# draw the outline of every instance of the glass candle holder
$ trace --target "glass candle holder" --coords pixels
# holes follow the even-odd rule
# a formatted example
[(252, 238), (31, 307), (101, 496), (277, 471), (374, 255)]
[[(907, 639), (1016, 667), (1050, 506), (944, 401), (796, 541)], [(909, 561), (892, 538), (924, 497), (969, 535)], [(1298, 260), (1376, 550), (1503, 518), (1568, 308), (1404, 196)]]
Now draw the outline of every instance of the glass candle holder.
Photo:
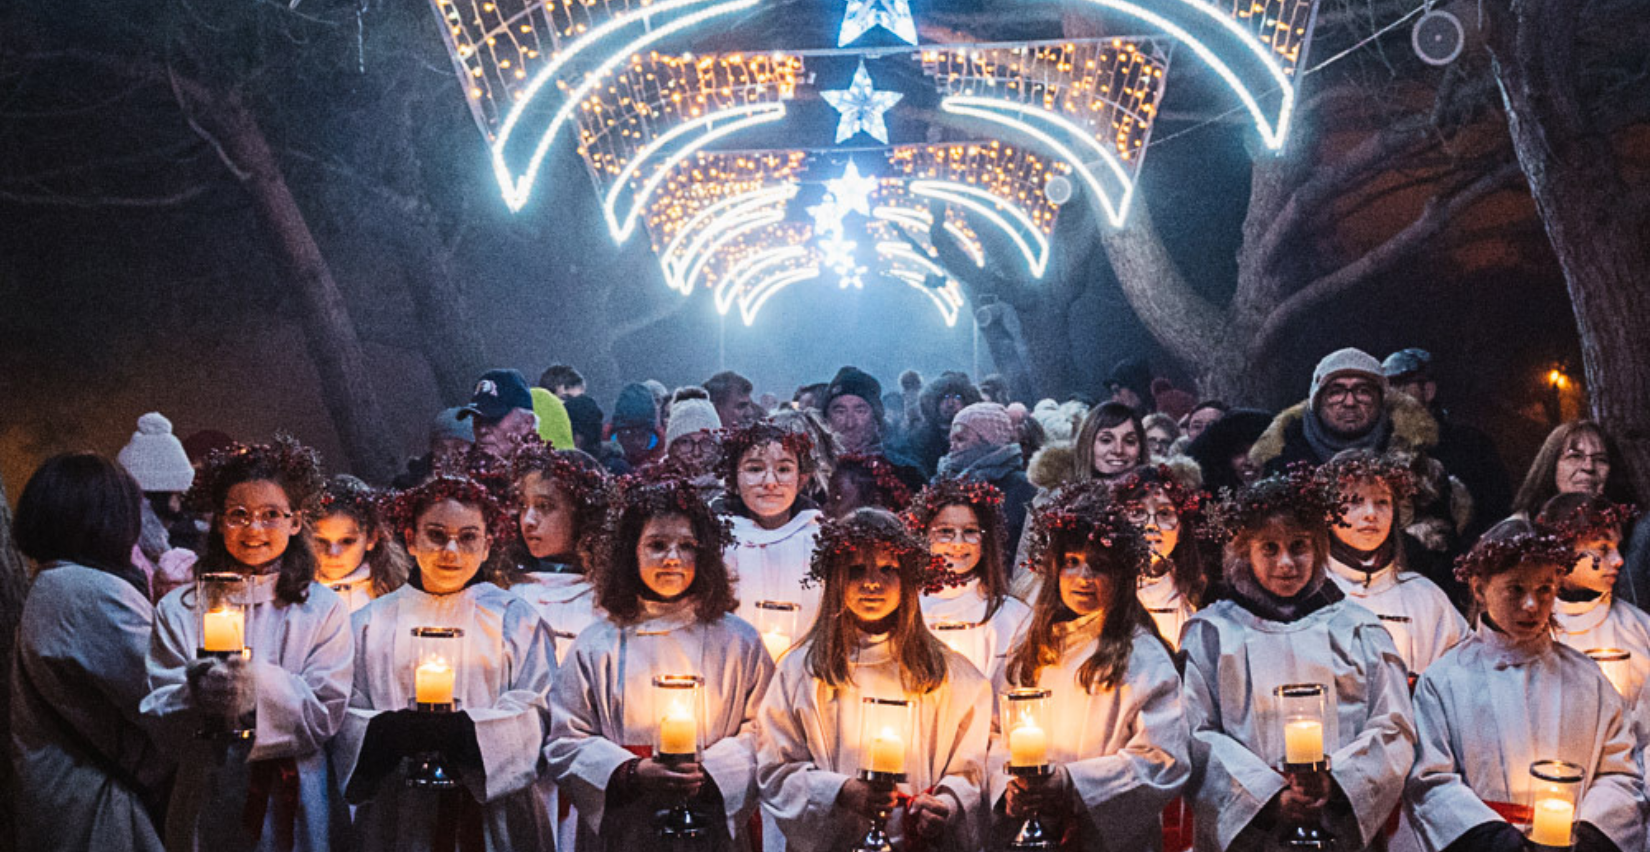
[[(413, 690), (412, 709), (418, 713), (443, 714), (459, 712), (462, 703), (455, 693), (463, 662), (464, 630), (452, 627), (413, 627), (410, 632), (413, 639)], [(413, 753), (406, 782), (411, 787), (426, 789), (452, 789), (459, 785), (458, 779), (445, 764), (445, 756), (438, 749)]]
[(930, 632), (951, 650), (966, 656), (965, 649), (965, 639), (968, 631), (976, 625), (967, 622), (945, 619), (941, 619), (929, 623)]
[(247, 650), (245, 642), (248, 577), (238, 573), (205, 573), (196, 580), (196, 610), (198, 614), (200, 643), (197, 650), (197, 657), (215, 657), (244, 656)]
[(1551, 848), (1569, 848), (1573, 843), (1573, 830), (1577, 806), (1585, 773), (1581, 766), (1561, 760), (1542, 760), (1531, 764), (1529, 771), (1532, 781), (1530, 798), (1531, 824), (1528, 838), (1533, 845)]
[(1002, 694), (1001, 724), (1009, 755), (1008, 771), (1012, 774), (1038, 774), (1048, 771), (1050, 766), (1049, 753), (1049, 736), (1052, 726), (1049, 716), (1051, 691), (1043, 688), (1014, 688)]
[[(863, 697), (862, 701), (859, 737), (860, 749), (860, 779), (874, 785), (890, 787), (906, 780), (907, 744), (915, 728), (912, 718), (912, 706), (909, 700)], [(856, 852), (880, 852), (894, 848), (885, 828), (890, 812), (879, 810), (872, 820), (867, 832), (854, 848)]]
[(755, 605), (757, 621), (757, 627), (761, 634), (764, 645), (770, 656), (776, 661), (793, 645), (799, 636), (799, 629), (798, 621), (801, 607), (799, 603), (776, 601), (757, 601)]
[(1325, 720), (1327, 712), (1327, 687), (1322, 684), (1286, 684), (1273, 689), (1278, 706), (1283, 746), (1282, 765), (1285, 772), (1317, 772), (1327, 768), (1325, 749)]
[(652, 680), (653, 701), (658, 721), (653, 751), (660, 761), (672, 760), (690, 762), (696, 759), (701, 747), (699, 721), (704, 679), (696, 675), (657, 675)]
[(1628, 699), (1631, 653), (1627, 650), (1616, 648), (1596, 648), (1583, 652), (1590, 658), (1595, 661), (1603, 674), (1621, 696)]

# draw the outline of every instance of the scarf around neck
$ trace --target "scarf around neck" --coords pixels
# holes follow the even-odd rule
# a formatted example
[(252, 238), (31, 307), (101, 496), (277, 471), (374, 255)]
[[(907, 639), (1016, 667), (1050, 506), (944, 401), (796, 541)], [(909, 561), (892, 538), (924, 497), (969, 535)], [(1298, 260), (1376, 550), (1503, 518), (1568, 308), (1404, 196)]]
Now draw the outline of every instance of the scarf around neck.
[(1326, 462), (1340, 452), (1351, 449), (1364, 449), (1379, 451), (1386, 445), (1391, 431), (1390, 415), (1383, 407), (1374, 426), (1363, 435), (1355, 438), (1342, 438), (1331, 433), (1320, 419), (1315, 409), (1309, 406), (1302, 419), (1304, 436), (1319, 461)]
[(989, 482), (997, 480), (1019, 469), (1024, 456), (1018, 442), (995, 446), (983, 444), (958, 452), (948, 454), (941, 458), (938, 465), (938, 473), (943, 476), (967, 476)]

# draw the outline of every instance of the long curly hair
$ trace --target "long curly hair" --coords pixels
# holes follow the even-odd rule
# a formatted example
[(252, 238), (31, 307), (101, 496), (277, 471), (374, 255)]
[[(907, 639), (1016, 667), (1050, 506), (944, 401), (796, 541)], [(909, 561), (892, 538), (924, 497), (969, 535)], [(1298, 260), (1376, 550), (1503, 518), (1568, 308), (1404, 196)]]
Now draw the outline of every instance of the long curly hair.
[(824, 584), (819, 614), (802, 641), (808, 648), (804, 663), (810, 675), (835, 689), (852, 684), (851, 657), (862, 631), (858, 618), (849, 610), (846, 600), (850, 569), (871, 559), (878, 547), (889, 549), (898, 558), (901, 592), (889, 641), (899, 666), (902, 685), (909, 693), (926, 694), (940, 687), (947, 678), (946, 647), (930, 633), (921, 615), (920, 592), (937, 571), (945, 571), (898, 517), (885, 510), (866, 507), (823, 524), (816, 540), (807, 582)]
[[(970, 574), (979, 579), (987, 604), (981, 623), (989, 621), (997, 612), (1010, 592), (1006, 566), (1009, 542), (1003, 507), (1003, 493), (992, 484), (967, 478), (943, 477), (933, 481), (916, 495), (904, 516), (908, 525), (917, 536), (926, 538), (928, 530), (940, 512), (949, 506), (965, 506), (973, 512), (981, 532), (981, 553), (979, 562)], [(958, 578), (965, 582), (970, 576)]]
[(752, 517), (739, 492), (738, 477), (739, 469), (745, 455), (753, 449), (775, 443), (779, 444), (797, 459), (798, 467), (798, 503), (793, 503), (791, 510), (793, 515), (798, 510), (803, 490), (815, 469), (814, 443), (808, 432), (782, 427), (767, 419), (745, 426), (722, 431), (722, 454), (717, 466), (717, 472), (726, 487), (721, 501), (726, 510), (744, 517)]
[[(580, 450), (556, 450), (546, 445), (528, 445), (517, 454), (511, 468), (511, 479), (518, 524), (526, 509), (525, 487), (528, 476), (537, 475), (554, 488), (573, 506), (574, 544), (572, 554), (578, 567), (587, 573), (598, 562), (611, 499), (611, 479), (597, 460)], [(524, 580), (526, 572), (520, 567), (529, 562), (531, 555), (518, 536), (503, 559), (496, 564), (492, 582), (506, 589)]]
[[(200, 559), (195, 564), (196, 575), (215, 572), (243, 572), (251, 566), (241, 566), (227, 551), (221, 526), (228, 493), (236, 484), (268, 480), (282, 489), (293, 511), (303, 518), (314, 517), (320, 506), (320, 498), (325, 482), (317, 452), (283, 433), (267, 444), (236, 444), (211, 452), (200, 469), (184, 500), (194, 509), (214, 516)], [(282, 555), (276, 587), (277, 601), (286, 605), (306, 602), (318, 565), (311, 548), (307, 526), (302, 524)]]
[(380, 492), (357, 477), (341, 473), (327, 481), (321, 494), (318, 512), (310, 520), (310, 535), (314, 534), (313, 524), (329, 516), (342, 515), (355, 521), (362, 533), (370, 541), (377, 540), (366, 555), (373, 597), (385, 595), (404, 584), (410, 575), (410, 559), (399, 536), (385, 523), (379, 508)]
[(442, 473), (412, 488), (387, 494), (380, 499), (380, 510), (390, 528), (405, 542), (415, 536), (418, 518), (432, 506), (448, 499), (467, 507), (478, 509), (482, 514), (491, 545), (488, 557), (478, 569), (476, 576), (485, 580), (494, 576), (515, 535), (514, 519), (508, 504), (500, 498), (495, 489), (473, 478)]
[(1193, 608), (1201, 607), (1208, 582), (1201, 543), (1213, 537), (1204, 519), (1205, 502), (1203, 493), (1186, 487), (1174, 478), (1166, 465), (1150, 465), (1132, 472), (1112, 487), (1111, 500), (1125, 513), (1132, 507), (1141, 506), (1148, 497), (1155, 495), (1162, 496), (1173, 504), (1179, 518), (1179, 533), (1175, 547), (1167, 556), (1171, 565), (1175, 587)]
[(648, 519), (676, 514), (687, 518), (696, 540), (694, 578), (686, 594), (694, 598), (695, 619), (704, 624), (717, 620), (738, 607), (724, 553), (733, 540), (729, 522), (715, 514), (688, 481), (674, 477), (655, 479), (631, 476), (620, 478), (615, 485), (593, 580), (597, 603), (617, 625), (635, 624), (642, 618), (644, 585), (636, 552)]
[(1030, 564), (1042, 580), (1023, 638), (1009, 654), (1007, 674), (1011, 685), (1036, 686), (1041, 669), (1059, 662), (1062, 647), (1054, 632), (1057, 624), (1075, 615), (1060, 595), (1061, 562), (1068, 553), (1084, 553), (1091, 571), (1103, 572), (1111, 578), (1111, 596), (1103, 605), (1105, 620), (1092, 652), (1079, 669), (1078, 681), (1086, 691), (1116, 688), (1126, 676), (1136, 630), (1143, 628), (1157, 635), (1155, 624), (1136, 594), (1138, 579), (1151, 556), (1144, 538), (1110, 499), (1110, 489), (1102, 481), (1092, 480), (1062, 487), (1032, 521), (1032, 546)]

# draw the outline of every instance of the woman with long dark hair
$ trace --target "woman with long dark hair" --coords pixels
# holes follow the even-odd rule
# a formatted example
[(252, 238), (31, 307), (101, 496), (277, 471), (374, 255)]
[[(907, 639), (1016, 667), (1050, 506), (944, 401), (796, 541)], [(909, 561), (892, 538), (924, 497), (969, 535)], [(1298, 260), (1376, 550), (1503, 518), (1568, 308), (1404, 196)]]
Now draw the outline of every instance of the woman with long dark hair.
[[(213, 518), (205, 549), (196, 574), (227, 573), (245, 576), (242, 654), (197, 659), (197, 650), (205, 647), (200, 610), (207, 605), (190, 585), (171, 592), (156, 607), (154, 638), (147, 660), (150, 690), (142, 711), (160, 722), (167, 746), (178, 756), (179, 772), (167, 818), (167, 848), (325, 850), (342, 838), (348, 819), (332, 784), (324, 748), (341, 727), (349, 698), (354, 656), (345, 601), (314, 579), (318, 568), (304, 521), (317, 513), (324, 480), (315, 451), (280, 436), (271, 444), (234, 446), (210, 454), (190, 490), (190, 504)], [(204, 739), (198, 736), (206, 719), (227, 720), (251, 732), (251, 739)]]
[(144, 575), (132, 565), (130, 553), (140, 534), (142, 493), (134, 480), (113, 461), (88, 452), (51, 457), (33, 474), (21, 494), (14, 526), (17, 544), (36, 571), (21, 613), (11, 680), (11, 747), (16, 769), (14, 815), (19, 848), (34, 850), (118, 849), (157, 852), (162, 848), (157, 818), (173, 763), (150, 737), (138, 708), (147, 692), (144, 661), (151, 639), (153, 612)]
[[(1066, 486), (1032, 520), (1031, 567), (1044, 578), (1028, 626), (993, 679), (999, 698), (993, 728), (992, 771), (993, 835), (1002, 842), (1029, 810), (1038, 814), (1052, 834), (1073, 848), (1149, 849), (1162, 847), (1160, 814), (1190, 775), (1189, 737), (1180, 695), (1180, 680), (1168, 650), (1135, 593), (1137, 578), (1151, 557), (1146, 541), (1110, 501), (1103, 482)], [(1011, 688), (1049, 689), (1048, 755), (1055, 772), (1040, 779), (1017, 775), (1003, 784), (1009, 742), (1006, 733), (1022, 722), (1003, 706), (1002, 693)]]
[(991, 484), (970, 479), (940, 478), (923, 489), (914, 499), (906, 517), (914, 532), (926, 539), (931, 553), (945, 563), (942, 587), (921, 596), (922, 613), (931, 631), (947, 645), (965, 656), (983, 674), (989, 676), (1001, 662), (1030, 614), (1030, 608), (1010, 594), (1006, 567), (1007, 549), (1010, 545), (1003, 509), (1003, 493)]
[[(654, 815), (680, 803), (713, 830), (705, 849), (748, 849), (747, 825), (756, 808), (754, 729), (756, 709), (772, 675), (773, 664), (755, 628), (733, 615), (733, 593), (723, 555), (728, 539), (727, 526), (708, 509), (689, 480), (667, 478), (659, 481), (627, 480), (616, 497), (597, 573), (597, 601), (606, 617), (580, 634), (558, 676), (552, 700), (553, 731), (544, 752), (561, 792), (577, 811), (574, 848), (581, 852), (653, 848), (661, 844)], [(654, 685), (660, 678), (699, 678), (701, 703), (663, 706)], [(654, 752), (673, 712), (695, 738), (676, 761)]]
[[(936, 639), (923, 623), (918, 596), (939, 569), (925, 547), (892, 513), (868, 507), (827, 523), (820, 534), (808, 576), (823, 587), (820, 615), (799, 646), (783, 657), (760, 709), (758, 772), (763, 809), (784, 836), (785, 848), (794, 852), (846, 848), (864, 835), (876, 814), (888, 813), (888, 831), (898, 849), (920, 842), (936, 849), (976, 849), (991, 703), (988, 683), (967, 660)], [(895, 754), (907, 781), (897, 785), (861, 778), (858, 771), (870, 766), (876, 749), (859, 737), (865, 699), (908, 702), (909, 729), (889, 730), (881, 745)]]

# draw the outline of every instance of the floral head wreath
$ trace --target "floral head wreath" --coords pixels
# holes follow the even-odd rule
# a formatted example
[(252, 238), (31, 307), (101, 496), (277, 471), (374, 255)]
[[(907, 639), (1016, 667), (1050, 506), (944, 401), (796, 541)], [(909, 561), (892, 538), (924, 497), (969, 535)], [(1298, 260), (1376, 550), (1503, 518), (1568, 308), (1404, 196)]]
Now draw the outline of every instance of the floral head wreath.
[(880, 506), (897, 512), (903, 510), (911, 504), (912, 494), (910, 487), (900, 478), (892, 465), (882, 455), (851, 453), (839, 457), (833, 475), (837, 472), (857, 467), (869, 472), (879, 495), (883, 499), (876, 501)]
[(813, 441), (806, 433), (787, 429), (766, 419), (743, 427), (721, 430), (722, 455), (718, 462), (718, 474), (730, 492), (737, 492), (737, 478), (740, 460), (751, 448), (773, 443), (780, 443), (785, 450), (795, 456), (798, 462), (800, 478), (805, 478), (814, 472)]
[(954, 505), (966, 505), (974, 509), (976, 513), (989, 512), (1001, 513), (1004, 498), (1000, 489), (990, 483), (970, 478), (941, 477), (928, 484), (911, 500), (909, 508), (902, 516), (915, 534), (921, 535), (942, 509)]
[(387, 524), (403, 536), (409, 535), (415, 531), (418, 515), (432, 505), (448, 499), (467, 505), (477, 506), (481, 509), (489, 535), (497, 545), (510, 541), (515, 536), (515, 525), (508, 505), (498, 497), (494, 491), (475, 479), (466, 476), (438, 475), (417, 486), (386, 495), (380, 502), (380, 508)]
[(1140, 531), (1126, 520), (1119, 505), (1110, 501), (1111, 487), (1099, 480), (1088, 480), (1066, 485), (1055, 491), (1050, 502), (1036, 513), (1032, 521), (1027, 561), (1034, 571), (1045, 565), (1058, 541), (1074, 533), (1118, 556), (1124, 565), (1136, 571), (1142, 570), (1150, 562), (1150, 549)]
[[(1167, 464), (1140, 467), (1111, 486), (1110, 500), (1122, 510), (1140, 506), (1153, 491), (1160, 492), (1174, 507), (1179, 517), (1200, 520), (1207, 505), (1207, 495), (1203, 491), (1188, 487), (1179, 480)], [(1194, 523), (1190, 528), (1197, 537), (1207, 540), (1217, 540), (1221, 534), (1220, 530), (1208, 524)]]
[(945, 566), (944, 560), (931, 554), (927, 546), (904, 526), (874, 527), (850, 515), (844, 518), (828, 520), (822, 526), (816, 538), (808, 572), (801, 582), (804, 588), (824, 585), (835, 560), (859, 552), (871, 553), (879, 546), (891, 551), (904, 569), (916, 567), (922, 594), (932, 594), (958, 582)]
[(1390, 489), (1395, 503), (1400, 503), (1415, 496), (1419, 488), (1419, 482), (1414, 472), (1406, 465), (1391, 456), (1379, 456), (1369, 455), (1329, 461), (1318, 468), (1315, 475), (1320, 480), (1337, 489), (1344, 494), (1359, 483), (1373, 479), (1382, 482)]
[(1559, 536), (1574, 546), (1592, 536), (1608, 530), (1623, 530), (1627, 524), (1638, 517), (1639, 509), (1632, 504), (1616, 503), (1603, 498), (1590, 498), (1558, 518), (1550, 518), (1545, 510), (1537, 517), (1536, 526), (1539, 530)]
[(223, 499), (234, 484), (261, 479), (277, 479), (288, 492), (294, 510), (311, 514), (318, 509), (319, 498), (326, 482), (321, 470), (319, 455), (315, 450), (301, 444), (289, 435), (279, 434), (268, 444), (235, 443), (209, 453), (186, 496), (186, 503), (200, 512), (217, 512), (221, 507), (215, 504)]
[(581, 465), (567, 455), (548, 446), (535, 444), (524, 447), (516, 456), (511, 466), (510, 479), (518, 484), (530, 474), (537, 473), (550, 480), (581, 508), (595, 501), (605, 510), (609, 482), (609, 478), (602, 468), (592, 465)]
[(319, 497), (319, 506), (316, 519), (335, 514), (342, 514), (374, 523), (378, 518), (379, 491), (358, 478), (348, 475), (338, 475), (327, 481)]
[(1491, 577), (1527, 563), (1558, 565), (1565, 574), (1573, 567), (1574, 555), (1570, 543), (1558, 535), (1529, 528), (1502, 539), (1481, 538), (1469, 552), (1456, 560), (1454, 574), (1463, 583), (1474, 577)]
[(605, 538), (609, 547), (624, 547), (627, 543), (618, 541), (618, 532), (626, 517), (639, 515), (643, 518), (666, 514), (680, 514), (688, 517), (696, 529), (710, 529), (713, 541), (698, 543), (701, 551), (721, 553), (731, 546), (733, 536), (731, 523), (711, 509), (691, 482), (678, 476), (630, 474), (616, 479), (609, 491), (609, 510)]
[(1330, 527), (1346, 525), (1340, 520), (1347, 506), (1344, 496), (1335, 482), (1316, 477), (1309, 465), (1291, 465), (1287, 472), (1269, 477), (1239, 490), (1223, 489), (1221, 501), (1215, 510), (1213, 523), (1227, 539), (1237, 536), (1269, 517), (1286, 515), (1308, 524), (1322, 523)]

